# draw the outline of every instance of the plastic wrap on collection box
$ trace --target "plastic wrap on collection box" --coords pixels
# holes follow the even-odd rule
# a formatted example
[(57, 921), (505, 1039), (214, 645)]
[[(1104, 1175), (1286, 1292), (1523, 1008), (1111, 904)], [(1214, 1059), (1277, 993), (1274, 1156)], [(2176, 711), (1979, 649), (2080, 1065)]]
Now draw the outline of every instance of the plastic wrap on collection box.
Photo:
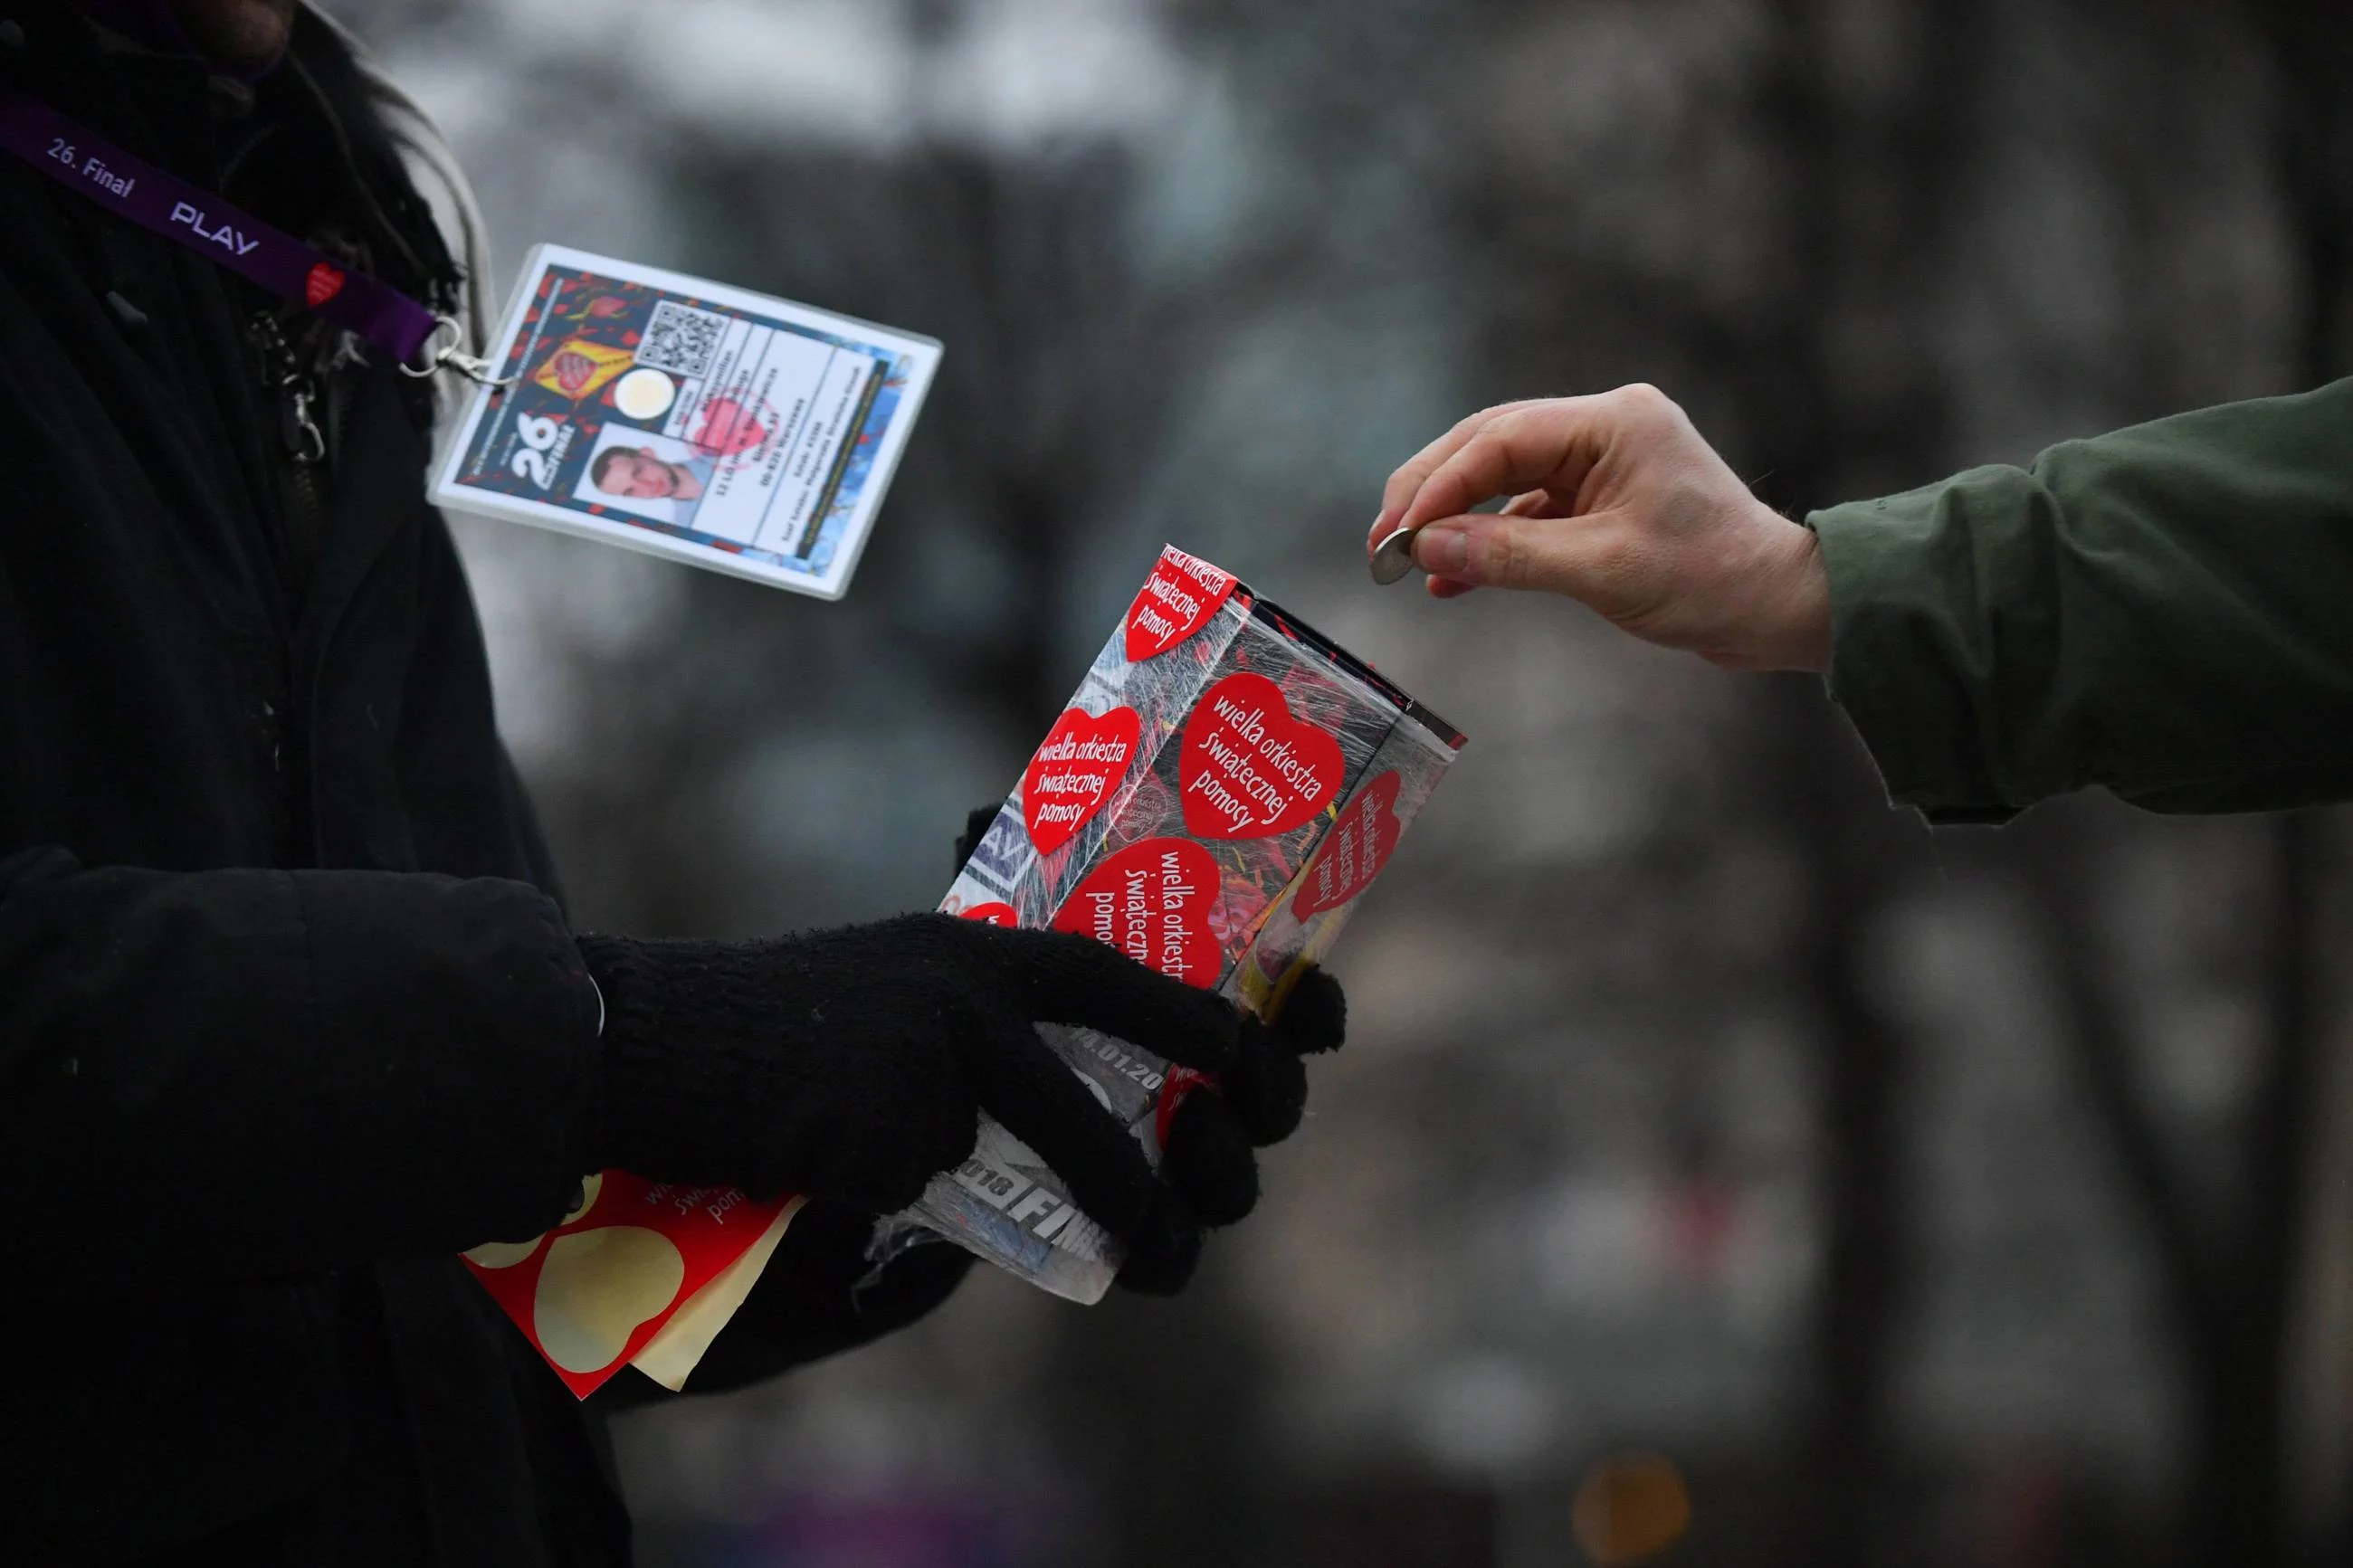
[[(1168, 547), (940, 907), (966, 918), (1089, 934), (1169, 974), (1272, 1016), (1301, 968), (1323, 956), (1464, 742), (1461, 735), (1378, 674), (1219, 568)], [(904, 1221), (932, 1228), (1053, 1293), (1088, 1303), (1099, 1300), (1118, 1270), (1117, 1246), (1071, 1204), (1065, 1187), (1028, 1146), (986, 1118), (972, 1158), (937, 1179)], [(1094, 1031), (1044, 1026), (1041, 1031), (1157, 1162), (1162, 1139), (1188, 1073)]]

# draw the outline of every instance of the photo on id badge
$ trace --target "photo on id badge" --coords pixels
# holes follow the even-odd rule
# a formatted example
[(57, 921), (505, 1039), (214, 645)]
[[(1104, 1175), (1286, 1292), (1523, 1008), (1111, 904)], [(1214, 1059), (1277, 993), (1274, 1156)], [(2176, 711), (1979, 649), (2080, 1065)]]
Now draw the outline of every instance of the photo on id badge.
[(833, 599), (844, 591), (937, 363), (937, 342), (721, 284), (547, 245), (528, 260), (489, 358), (504, 384), (477, 391), (443, 460), (434, 494), (440, 505), (562, 530)]

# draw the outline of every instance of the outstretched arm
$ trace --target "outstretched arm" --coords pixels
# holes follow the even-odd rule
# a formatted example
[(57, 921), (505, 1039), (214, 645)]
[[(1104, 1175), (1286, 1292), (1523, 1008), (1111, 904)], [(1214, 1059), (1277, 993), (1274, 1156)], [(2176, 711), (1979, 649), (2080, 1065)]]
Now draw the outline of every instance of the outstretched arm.
[[(2353, 569), (2353, 381), (2301, 395), (2221, 405), (2050, 448), (2027, 468), (1985, 467), (1903, 495), (1833, 507), (1794, 525), (1753, 499), (1672, 404), (1650, 387), (1501, 407), (1471, 416), (1393, 477), (1372, 542), (1401, 525), (1420, 526), (1413, 554), (1442, 597), (1486, 585), (1539, 588), (1577, 598), (1633, 634), (1738, 668), (1823, 670), (1899, 799), (1947, 820), (1998, 820), (2042, 798), (2096, 784), (2151, 810), (2263, 810), (2353, 795), (2353, 618), (2343, 608)], [(1497, 494), (1514, 498), (1502, 516), (1469, 512)]]

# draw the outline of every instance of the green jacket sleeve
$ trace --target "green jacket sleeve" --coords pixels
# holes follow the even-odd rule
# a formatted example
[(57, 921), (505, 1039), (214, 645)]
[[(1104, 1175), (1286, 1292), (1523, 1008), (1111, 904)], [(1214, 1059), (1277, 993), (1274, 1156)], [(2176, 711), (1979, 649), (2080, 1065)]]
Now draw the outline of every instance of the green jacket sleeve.
[(1998, 821), (2044, 797), (2095, 784), (2148, 809), (2183, 813), (2256, 810), (2353, 798), (2353, 379), (2306, 395), (2221, 405), (2050, 448), (2029, 468), (1984, 467), (1906, 494), (1835, 507), (1811, 516), (1826, 565), (1834, 617), (1831, 688), (1878, 762), (1892, 796), (1944, 821)]

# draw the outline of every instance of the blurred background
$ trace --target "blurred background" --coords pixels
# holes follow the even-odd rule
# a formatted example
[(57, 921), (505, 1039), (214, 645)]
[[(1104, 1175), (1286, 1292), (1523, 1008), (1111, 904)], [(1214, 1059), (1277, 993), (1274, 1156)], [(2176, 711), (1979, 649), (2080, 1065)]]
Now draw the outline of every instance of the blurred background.
[(653, 933), (736, 934), (866, 919), (936, 901), (965, 809), (1004, 794), (1166, 541), (1221, 563), (1389, 671), (1472, 738), (1337, 953), (1356, 1023), (1253, 1222), (1219, 1239), (1184, 1300), (1073, 1308), (985, 1269), (916, 1331), (767, 1387), (631, 1415), (617, 1436), (649, 1568), (1604, 1564), (2287, 1564), (2353, 1559), (2353, 1094), (2340, 954), (2353, 949), (2339, 818), (2158, 820), (2094, 798), (2051, 805), (2005, 830), (1931, 830), (1894, 810), (1817, 681), (1725, 676), (1612, 635), (1565, 604), (1372, 590), (1360, 547), (1388, 468), (1472, 407), (1642, 378), (1664, 385), (1771, 500), (1793, 510), (1890, 490), (2173, 409), (2312, 385), (2353, 368), (2353, 17), (2339, 5), (2167, 0), (348, 0), (336, 6), (438, 113), (478, 181), (507, 272), (540, 239), (621, 252), (940, 336), (945, 367), (850, 597), (830, 605), (520, 528), (461, 522), (512, 740), (544, 813), (582, 924)]

